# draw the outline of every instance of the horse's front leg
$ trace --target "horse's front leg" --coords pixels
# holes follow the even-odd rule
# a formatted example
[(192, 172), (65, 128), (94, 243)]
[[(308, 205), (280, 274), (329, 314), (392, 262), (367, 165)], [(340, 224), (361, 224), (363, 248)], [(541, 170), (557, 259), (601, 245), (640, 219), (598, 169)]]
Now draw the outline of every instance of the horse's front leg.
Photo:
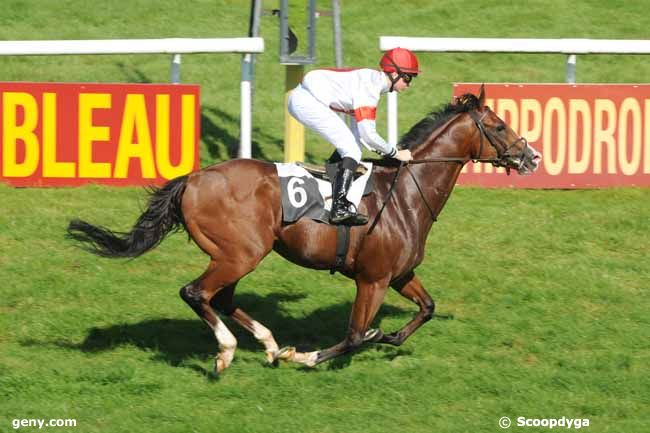
[(283, 359), (300, 363), (310, 366), (315, 366), (315, 365), (359, 348), (364, 342), (364, 336), (383, 301), (388, 287), (389, 278), (373, 282), (368, 282), (359, 277), (356, 281), (357, 285), (357, 294), (352, 308), (347, 335), (343, 341), (335, 345), (323, 350), (311, 352), (296, 352), (294, 348), (285, 349), (282, 351), (290, 350), (289, 354), (283, 356)]
[(418, 314), (400, 330), (390, 334), (383, 334), (382, 330), (375, 329), (369, 330), (364, 337), (364, 341), (389, 344), (399, 346), (412, 334), (421, 326), (432, 318), (435, 310), (435, 304), (418, 279), (412, 272), (404, 278), (391, 284), (391, 287), (397, 291), (403, 296), (417, 304), (420, 308)]

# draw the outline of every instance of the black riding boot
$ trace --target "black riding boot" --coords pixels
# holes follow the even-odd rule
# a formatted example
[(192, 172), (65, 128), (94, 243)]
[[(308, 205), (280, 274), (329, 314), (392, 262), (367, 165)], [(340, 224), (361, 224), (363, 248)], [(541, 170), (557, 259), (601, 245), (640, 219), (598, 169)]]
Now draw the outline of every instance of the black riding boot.
[(333, 201), (330, 213), (330, 223), (335, 224), (352, 225), (365, 225), (368, 221), (368, 217), (357, 213), (356, 207), (346, 197), (354, 177), (354, 170), (356, 170), (357, 162), (351, 158), (344, 158), (339, 165), (339, 168), (333, 188)]

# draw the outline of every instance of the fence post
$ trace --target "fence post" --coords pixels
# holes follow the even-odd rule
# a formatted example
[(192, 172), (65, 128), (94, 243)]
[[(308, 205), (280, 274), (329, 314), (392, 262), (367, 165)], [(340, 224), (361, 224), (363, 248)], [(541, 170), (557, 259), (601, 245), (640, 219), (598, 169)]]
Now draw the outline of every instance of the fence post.
[(289, 114), (288, 109), (288, 98), (289, 94), (302, 80), (304, 72), (304, 65), (300, 64), (287, 64), (285, 67), (285, 99), (284, 103), (285, 111), (284, 153), (284, 162), (289, 162), (304, 161), (305, 135), (304, 126)]
[(396, 145), (398, 140), (398, 123), (397, 119), (398, 107), (398, 103), (397, 92), (389, 92), (387, 96), (387, 140), (389, 144)]
[(575, 84), (576, 80), (576, 54), (571, 54), (567, 56), (566, 71), (566, 75), (565, 82), (571, 84)]
[(343, 57), (341, 28), (340, 7), (340, 0), (332, 0), (333, 25), (334, 35), (335, 60), (337, 69), (343, 67)]
[(252, 154), (251, 148), (252, 134), (251, 130), (252, 126), (252, 65), (251, 54), (246, 54), (242, 56), (241, 66), (240, 97), (240, 142), (238, 154), (238, 158), (251, 158)]
[[(241, 67), (241, 75), (240, 90), (241, 94), (240, 101), (240, 144), (238, 152), (238, 157), (243, 158), (252, 158), (252, 117), (254, 97), (255, 69), (255, 55), (251, 53), (247, 53), (242, 56)], [(249, 26), (249, 37), (258, 37), (261, 14), (261, 0), (252, 0), (251, 5), (251, 12)]]
[(181, 77), (181, 54), (173, 54), (172, 57), (171, 70), (170, 79), (171, 83), (176, 84), (180, 83)]

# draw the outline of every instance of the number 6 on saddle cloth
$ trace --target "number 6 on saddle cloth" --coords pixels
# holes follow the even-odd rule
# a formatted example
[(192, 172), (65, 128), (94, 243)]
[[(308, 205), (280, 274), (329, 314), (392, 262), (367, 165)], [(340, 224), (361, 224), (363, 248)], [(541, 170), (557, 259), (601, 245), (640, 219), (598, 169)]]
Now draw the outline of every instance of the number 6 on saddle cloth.
[[(307, 217), (323, 223), (329, 224), (329, 213), (332, 203), (332, 185), (330, 181), (334, 179), (337, 169), (337, 164), (325, 164), (325, 172), (318, 170), (308, 170), (306, 166), (300, 163), (275, 163), (281, 184), (283, 223), (292, 223), (303, 217)], [(362, 197), (372, 192), (372, 163), (360, 162), (365, 169), (365, 174), (355, 173), (355, 179), (348, 193), (347, 197), (357, 208)]]

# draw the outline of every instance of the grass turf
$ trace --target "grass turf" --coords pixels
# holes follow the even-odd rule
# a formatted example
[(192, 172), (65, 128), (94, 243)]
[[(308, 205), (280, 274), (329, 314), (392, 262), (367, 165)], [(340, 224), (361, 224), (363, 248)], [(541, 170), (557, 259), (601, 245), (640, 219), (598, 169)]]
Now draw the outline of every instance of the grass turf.
[[(177, 289), (201, 273), (208, 261), (181, 233), (171, 237), (153, 252), (133, 261), (102, 260), (74, 248), (62, 238), (68, 219), (77, 216), (118, 229), (127, 229), (138, 214), (143, 192), (131, 188), (15, 189), (0, 185), (0, 431), (10, 431), (12, 418), (75, 418), (79, 427), (50, 430), (94, 432), (250, 432), (298, 430), (312, 432), (495, 432), (501, 416), (539, 418), (590, 418), (589, 432), (646, 432), (650, 414), (647, 233), (649, 193), (642, 189), (618, 189), (598, 191), (529, 191), (458, 189), (435, 226), (418, 274), (437, 302), (439, 315), (399, 348), (371, 346), (357, 354), (309, 370), (289, 365), (265, 369), (262, 353), (254, 339), (228, 322), (241, 342), (233, 366), (218, 380), (209, 373), (216, 347), (213, 336), (177, 296)], [(360, 1), (343, 2), (344, 58), (347, 66), (375, 66), (379, 35), (645, 39), (650, 19), (644, 1), (533, 1), (521, 6), (502, 2)], [(245, 36), (250, 5), (240, 1), (143, 1), (116, 2), (9, 0), (0, 9), (0, 38), (4, 40)], [(273, 330), (279, 342), (311, 349), (336, 343), (344, 336), (354, 285), (341, 277), (301, 269), (272, 254), (238, 287), (238, 299), (248, 312)], [(401, 132), (451, 95), (451, 81), (563, 82), (565, 55), (424, 54), (420, 58), (425, 72), (400, 99)], [(182, 81), (202, 85), (202, 166), (227, 159), (237, 151), (239, 55), (185, 55)], [(169, 77), (169, 55), (135, 56), (0, 57), (3, 81), (167, 82)], [(267, 52), (258, 56), (253, 137), (254, 157), (282, 160), (283, 68), (277, 63), (278, 25), (276, 17), (265, 16), (261, 24)], [(644, 82), (650, 71), (644, 56), (578, 56), (577, 82)], [(388, 331), (402, 326), (416, 311), (411, 303), (391, 292), (375, 323)], [(330, 17), (318, 18), (317, 68), (334, 64)], [(309, 133), (306, 159), (319, 162), (332, 151), (330, 146)], [(380, 129), (385, 115), (383, 104), (378, 113)], [(319, 9), (329, 9), (329, 1), (318, 1)], [(263, 3), (266, 10), (278, 6), (275, 1)]]
[[(178, 297), (176, 290), (202, 272), (207, 258), (181, 234), (173, 235), (154, 251), (136, 260), (105, 260), (86, 254), (62, 239), (68, 219), (78, 216), (119, 229), (127, 229), (138, 214), (143, 192), (133, 189), (111, 189), (99, 186), (76, 189), (17, 189), (0, 188), (4, 211), (0, 217), (0, 285), (2, 292), (0, 382), (2, 426), (6, 430), (14, 418), (74, 418), (83, 432), (162, 431), (276, 431), (291, 428), (317, 432), (360, 431), (496, 431), (500, 416), (539, 418), (589, 418), (591, 431), (643, 432), (648, 421), (648, 307), (647, 220), (649, 191), (638, 189), (591, 191), (523, 191), (459, 188), (431, 232), (424, 262), (416, 271), (437, 302), (439, 315), (399, 348), (374, 346), (310, 370), (286, 364), (277, 369), (265, 367), (262, 350), (250, 335), (227, 321), (241, 342), (233, 365), (218, 379), (210, 374), (216, 344), (210, 331)], [(343, 337), (354, 292), (351, 280), (299, 268), (272, 254), (238, 286), (237, 300), (249, 313), (273, 330), (280, 344), (310, 349), (334, 344)], [(412, 303), (390, 292), (375, 324), (391, 331), (403, 325), (416, 312)]]

